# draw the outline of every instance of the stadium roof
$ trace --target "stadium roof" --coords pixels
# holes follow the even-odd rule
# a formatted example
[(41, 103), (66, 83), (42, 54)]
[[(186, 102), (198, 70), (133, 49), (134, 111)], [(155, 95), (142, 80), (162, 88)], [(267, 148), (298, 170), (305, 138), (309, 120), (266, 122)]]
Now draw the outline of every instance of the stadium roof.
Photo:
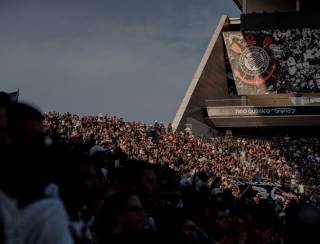
[(243, 1), (244, 0), (234, 0), (234, 1), (239, 8), (241, 11), (242, 9), (242, 7), (243, 3), (242, 5)]

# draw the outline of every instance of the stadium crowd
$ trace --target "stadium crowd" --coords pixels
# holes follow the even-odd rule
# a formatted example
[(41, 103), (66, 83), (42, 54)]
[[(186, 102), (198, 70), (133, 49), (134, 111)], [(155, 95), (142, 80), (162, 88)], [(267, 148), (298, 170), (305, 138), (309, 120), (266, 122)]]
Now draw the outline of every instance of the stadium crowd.
[(58, 132), (70, 141), (77, 140), (82, 143), (89, 143), (98, 144), (110, 152), (120, 150), (126, 154), (129, 158), (146, 161), (156, 164), (164, 164), (186, 176), (202, 171), (222, 178), (222, 187), (231, 189), (235, 195), (240, 195), (234, 180), (277, 182), (281, 184), (288, 183), (298, 191), (302, 191), (305, 184), (309, 186), (319, 186), (318, 176), (320, 161), (320, 143), (319, 138), (296, 138), (284, 137), (275, 139), (247, 138), (221, 136), (208, 139), (194, 137), (191, 132), (185, 131), (173, 132), (170, 125), (166, 127), (161, 123), (157, 123), (148, 126), (142, 123), (130, 122), (124, 122), (122, 118), (102, 116), (87, 116), (81, 117), (67, 113), (62, 115), (53, 112), (45, 114), (44, 126), (51, 132)]
[[(99, 244), (116, 243), (170, 243), (220, 244), (250, 243), (277, 244), (286, 243), (319, 243), (320, 211), (303, 193), (302, 185), (318, 185), (317, 173), (319, 160), (319, 138), (285, 138), (276, 140), (221, 137), (206, 139), (194, 137), (191, 132), (174, 131), (158, 122), (149, 127), (142, 123), (126, 122), (117, 117), (64, 115), (52, 112), (43, 115), (37, 109), (22, 103), (13, 103), (5, 93), (0, 96), (0, 243), (10, 244), (53, 243), (70, 244), (95, 243)], [(274, 197), (284, 183), (290, 181), (293, 190)], [(269, 194), (263, 190), (263, 185), (278, 188)]]

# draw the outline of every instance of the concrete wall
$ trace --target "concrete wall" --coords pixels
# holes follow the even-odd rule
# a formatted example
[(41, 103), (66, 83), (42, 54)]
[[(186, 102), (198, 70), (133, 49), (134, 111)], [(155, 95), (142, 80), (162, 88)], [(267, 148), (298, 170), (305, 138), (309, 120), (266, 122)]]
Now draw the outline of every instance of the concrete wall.
[(287, 94), (275, 94), (273, 95), (254, 95), (248, 96), (248, 106), (287, 106), (292, 105), (290, 98), (291, 97)]
[(202, 59), (197, 69), (177, 112), (172, 124), (174, 129), (184, 129), (188, 119), (192, 118), (204, 123), (205, 116), (204, 118), (203, 110), (206, 106), (206, 100), (210, 100), (229, 97), (227, 83), (225, 62), (224, 43), (222, 32), (229, 24), (228, 17), (223, 15), (220, 20), (216, 30)]
[(296, 9), (296, 0), (247, 0), (244, 2), (246, 2), (243, 6), (243, 12), (246, 13), (250, 13), (257, 12), (255, 13), (272, 12), (276, 12), (276, 11), (280, 12), (295, 11)]
[(196, 135), (202, 137), (208, 137), (217, 136), (218, 132), (216, 130), (209, 126), (205, 124), (200, 122), (197, 120), (190, 117), (186, 121), (186, 127), (190, 129), (194, 135)]

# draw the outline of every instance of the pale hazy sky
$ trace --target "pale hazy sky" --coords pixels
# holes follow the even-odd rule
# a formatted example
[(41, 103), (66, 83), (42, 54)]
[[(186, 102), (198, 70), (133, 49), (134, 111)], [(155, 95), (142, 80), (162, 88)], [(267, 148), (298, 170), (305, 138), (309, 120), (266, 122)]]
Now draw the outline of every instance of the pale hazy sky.
[(36, 105), (43, 111), (71, 112), (81, 114), (96, 114), (100, 112), (123, 117), (127, 120), (150, 122), (156, 120), (166, 122), (171, 121), (198, 65), (221, 15), (225, 14), (236, 18), (240, 14), (232, 0), (0, 0), (0, 89), (8, 92), (20, 89), (22, 100)]

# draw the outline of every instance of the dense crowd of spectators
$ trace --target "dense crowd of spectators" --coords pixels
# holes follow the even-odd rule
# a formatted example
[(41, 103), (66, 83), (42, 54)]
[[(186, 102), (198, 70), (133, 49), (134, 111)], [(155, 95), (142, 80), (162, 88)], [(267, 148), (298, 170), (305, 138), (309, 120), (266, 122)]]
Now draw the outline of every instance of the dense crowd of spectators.
[(196, 172), (203, 172), (222, 178), (222, 187), (231, 189), (235, 195), (241, 194), (234, 180), (277, 182), (281, 184), (290, 184), (298, 192), (305, 185), (315, 187), (319, 185), (318, 173), (320, 168), (320, 138), (293, 138), (287, 137), (268, 139), (221, 136), (208, 139), (198, 138), (188, 131), (181, 131), (173, 132), (170, 125), (166, 127), (161, 123), (157, 123), (148, 126), (142, 123), (132, 122), (124, 122), (122, 118), (103, 116), (87, 116), (81, 117), (67, 113), (62, 115), (52, 112), (45, 114), (44, 126), (51, 132), (56, 132), (64, 136), (68, 141), (78, 140), (78, 142), (98, 144), (110, 151), (120, 150), (133, 159), (147, 161), (151, 163), (166, 165), (183, 175), (188, 177)]
[[(205, 244), (264, 243), (268, 244), (293, 243), (319, 243), (320, 211), (306, 198), (294, 198), (290, 201), (272, 198), (276, 191), (264, 198), (261, 185), (250, 185), (243, 182), (284, 184), (288, 180), (293, 185), (310, 184), (318, 186), (316, 174), (319, 158), (319, 140), (315, 138), (302, 139), (284, 138), (277, 141), (226, 137), (203, 139), (193, 136), (191, 132), (173, 131), (170, 126), (166, 127), (159, 122), (149, 127), (142, 123), (126, 122), (117, 117), (97, 116), (79, 116), (68, 114), (48, 113), (43, 116), (37, 109), (25, 104), (11, 102), (5, 94), (0, 95), (0, 243), (11, 244), (51, 243), (72, 244), (95, 243), (99, 244), (120, 243), (186, 243)], [(294, 186), (291, 193), (287, 192), (286, 196), (294, 196)]]

